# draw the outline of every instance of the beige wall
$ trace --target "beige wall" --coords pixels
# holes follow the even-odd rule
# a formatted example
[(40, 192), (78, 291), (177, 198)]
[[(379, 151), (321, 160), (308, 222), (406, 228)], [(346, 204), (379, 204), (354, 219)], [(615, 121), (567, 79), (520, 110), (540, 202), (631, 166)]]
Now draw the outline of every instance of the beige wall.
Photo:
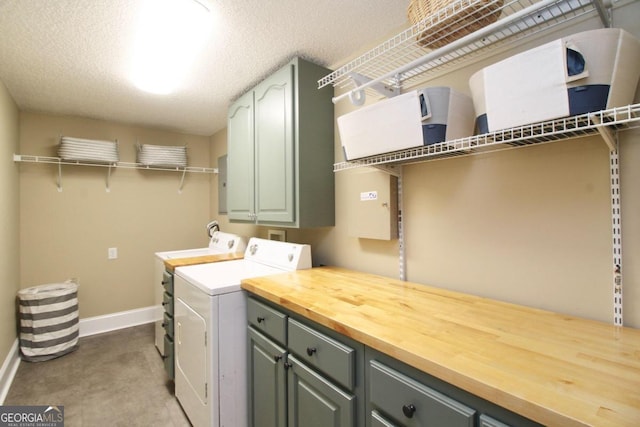
[(19, 130), (18, 126), (19, 116), (18, 108), (2, 82), (0, 82), (0, 224), (0, 363), (5, 360), (16, 338), (16, 294), (19, 288), (19, 222), (19, 202), (18, 167), (13, 161), (13, 154), (18, 151)]
[[(181, 173), (123, 169), (113, 170), (110, 182), (110, 192), (106, 191), (107, 168), (82, 166), (62, 166), (62, 193), (56, 187), (57, 165), (22, 163), (20, 167), (20, 254), (21, 287), (26, 287), (73, 278), (79, 279), (79, 305), (81, 318), (107, 314), (153, 305), (153, 252), (207, 246), (205, 224), (209, 221), (210, 176), (206, 174), (187, 173), (182, 193), (178, 192)], [(172, 133), (164, 131), (97, 120), (23, 112), (20, 116), (20, 154), (55, 156), (60, 135), (118, 141), (121, 161), (135, 162), (135, 144), (188, 145), (189, 165), (208, 167), (210, 155), (209, 138)], [(108, 247), (118, 248), (118, 260), (107, 260)]]
[[(613, 319), (612, 290), (612, 246), (609, 187), (609, 157), (604, 143), (598, 136), (509, 151), (403, 166), (403, 211), (405, 238), (407, 280), (430, 284), (488, 297), (609, 322)], [(399, 241), (380, 241), (347, 237), (346, 186), (350, 171), (336, 173), (336, 227), (316, 230), (287, 230), (287, 240), (313, 244), (314, 265), (328, 264), (395, 277), (399, 276)], [(640, 265), (633, 261), (640, 256), (640, 195), (636, 188), (640, 178), (640, 171), (635, 167), (640, 159), (640, 131), (628, 131), (620, 134), (622, 166), (625, 315), (625, 324), (640, 328)], [(463, 69), (441, 72), (424, 86), (446, 85), (469, 94), (468, 79), (473, 72), (502, 58), (565, 35), (602, 26), (596, 20), (587, 20), (511, 48), (493, 51), (491, 57), (480, 58)], [(640, 6), (637, 2), (614, 13), (615, 23), (640, 37), (637, 18)], [(346, 100), (335, 105), (336, 118), (354, 109)], [(336, 162), (343, 159), (336, 127)], [(224, 153), (223, 140), (213, 140), (214, 150)]]

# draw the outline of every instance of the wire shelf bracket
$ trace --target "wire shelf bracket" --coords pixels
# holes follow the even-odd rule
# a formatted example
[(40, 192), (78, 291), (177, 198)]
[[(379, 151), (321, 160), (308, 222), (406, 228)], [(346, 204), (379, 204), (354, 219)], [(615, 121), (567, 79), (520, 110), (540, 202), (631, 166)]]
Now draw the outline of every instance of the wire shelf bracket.
[[(351, 78), (356, 86), (370, 85), (370, 87), (378, 93), (388, 98), (396, 96), (400, 94), (400, 90), (397, 84), (390, 86), (380, 82), (372, 82), (372, 79), (355, 72), (350, 74)], [(366, 96), (364, 90), (355, 90), (348, 93), (349, 98), (352, 104), (359, 106), (364, 104)], [(398, 81), (399, 77), (395, 80)]]

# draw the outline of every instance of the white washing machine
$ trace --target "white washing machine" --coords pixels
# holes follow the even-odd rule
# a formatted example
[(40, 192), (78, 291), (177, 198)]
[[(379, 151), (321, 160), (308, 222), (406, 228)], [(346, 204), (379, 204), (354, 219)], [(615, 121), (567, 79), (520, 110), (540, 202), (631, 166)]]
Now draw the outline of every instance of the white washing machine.
[(311, 268), (311, 251), (309, 245), (304, 245), (253, 238), (249, 242), (243, 259), (216, 263), (176, 268), (174, 285), (175, 293), (174, 309), (175, 323), (175, 394), (193, 426), (234, 427), (246, 427), (248, 423), (247, 392), (247, 353), (246, 294), (239, 285), (243, 279), (302, 269)]
[(159, 252), (155, 253), (154, 276), (154, 299), (157, 311), (155, 326), (155, 345), (162, 356), (165, 356), (165, 346), (163, 320), (164, 309), (162, 305), (165, 288), (163, 285), (165, 269), (164, 260), (179, 259), (227, 253), (244, 252), (246, 248), (246, 238), (234, 234), (215, 231), (210, 234), (211, 236), (208, 247), (171, 251)]

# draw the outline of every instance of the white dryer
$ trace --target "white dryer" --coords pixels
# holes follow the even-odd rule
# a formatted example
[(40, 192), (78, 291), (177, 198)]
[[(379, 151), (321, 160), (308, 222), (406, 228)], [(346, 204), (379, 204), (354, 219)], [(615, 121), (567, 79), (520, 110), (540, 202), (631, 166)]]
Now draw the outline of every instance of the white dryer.
[(302, 269), (311, 268), (311, 246), (252, 238), (249, 242), (243, 259), (217, 263), (175, 268), (175, 394), (193, 426), (236, 427), (246, 427), (248, 422), (247, 393), (247, 354), (246, 293), (239, 288), (243, 279)]

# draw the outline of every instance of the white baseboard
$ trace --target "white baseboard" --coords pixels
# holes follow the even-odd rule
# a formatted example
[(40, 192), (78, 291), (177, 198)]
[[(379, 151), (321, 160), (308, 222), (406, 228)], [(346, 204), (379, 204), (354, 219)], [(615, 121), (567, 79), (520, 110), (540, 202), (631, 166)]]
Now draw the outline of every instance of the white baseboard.
[(161, 311), (157, 305), (148, 307), (120, 312), (99, 316), (84, 318), (79, 320), (79, 336), (83, 337), (125, 328), (153, 322), (162, 318), (158, 316)]
[(20, 363), (19, 348), (19, 341), (16, 339), (2, 365), (0, 369), (0, 405), (3, 405), (18, 368)]

